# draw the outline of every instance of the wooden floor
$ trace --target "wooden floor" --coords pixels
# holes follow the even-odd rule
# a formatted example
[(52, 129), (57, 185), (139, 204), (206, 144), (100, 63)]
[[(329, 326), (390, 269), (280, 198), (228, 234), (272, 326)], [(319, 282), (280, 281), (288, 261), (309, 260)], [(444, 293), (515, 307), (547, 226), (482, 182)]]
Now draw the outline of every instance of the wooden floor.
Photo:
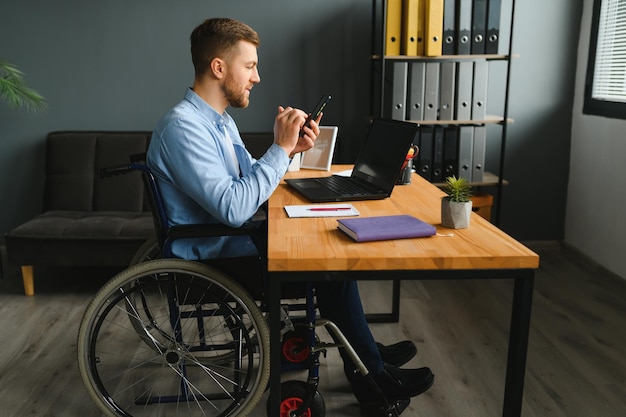
[[(573, 252), (553, 244), (530, 244), (541, 255), (541, 267), (536, 276), (523, 410), (522, 416), (623, 417), (626, 413), (626, 282), (597, 267)], [(471, 281), (402, 282), (401, 323), (371, 325), (377, 340), (388, 342), (409, 338), (418, 344), (418, 355), (407, 365), (431, 367), (436, 376), (435, 385), (426, 393), (413, 399), (410, 407), (402, 416), (500, 416), (501, 412), (512, 285), (510, 281)], [(77, 329), (88, 300), (114, 271), (72, 270), (40, 272), (36, 279), (36, 296), (24, 297), (17, 267), (9, 266), (4, 258), (6, 278), (0, 282), (0, 415), (6, 417), (38, 416), (82, 417), (100, 415), (86, 394), (79, 376), (76, 359), (76, 341)], [(323, 360), (320, 390), (325, 399), (328, 417), (359, 416), (358, 409), (344, 377), (339, 356), (333, 351)], [(362, 294), (368, 311), (384, 308), (388, 300), (388, 283), (366, 283)], [(256, 415), (264, 416), (265, 405), (261, 404)]]

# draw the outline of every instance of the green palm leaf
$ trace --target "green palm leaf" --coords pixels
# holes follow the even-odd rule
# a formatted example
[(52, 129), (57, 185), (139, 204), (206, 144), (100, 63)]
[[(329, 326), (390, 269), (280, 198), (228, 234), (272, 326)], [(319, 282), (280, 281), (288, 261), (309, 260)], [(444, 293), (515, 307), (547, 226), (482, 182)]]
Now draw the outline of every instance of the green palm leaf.
[(26, 86), (24, 80), (24, 74), (12, 64), (0, 61), (0, 95), (8, 104), (12, 108), (17, 108), (22, 107), (32, 111), (44, 110), (47, 106), (45, 98), (41, 96), (38, 92)]

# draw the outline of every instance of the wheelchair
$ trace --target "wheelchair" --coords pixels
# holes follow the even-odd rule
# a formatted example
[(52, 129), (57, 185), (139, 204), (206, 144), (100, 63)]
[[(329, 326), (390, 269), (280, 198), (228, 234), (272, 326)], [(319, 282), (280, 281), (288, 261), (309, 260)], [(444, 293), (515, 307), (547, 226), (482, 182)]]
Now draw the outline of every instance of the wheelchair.
[[(78, 334), (78, 361), (81, 378), (91, 398), (104, 414), (111, 417), (128, 416), (140, 417), (157, 416), (249, 416), (267, 391), (270, 370), (270, 341), (263, 280), (267, 270), (264, 258), (248, 259), (231, 258), (204, 262), (177, 259), (172, 255), (171, 246), (175, 240), (188, 238), (245, 235), (250, 237), (262, 255), (266, 253), (263, 238), (267, 221), (260, 214), (238, 229), (220, 225), (190, 225), (169, 227), (158, 186), (148, 167), (141, 162), (144, 155), (132, 157), (128, 165), (104, 169), (101, 173), (103, 177), (139, 171), (145, 183), (156, 231), (156, 240), (146, 242), (137, 252), (131, 265), (108, 281), (95, 295), (84, 312)], [(319, 356), (329, 348), (344, 347), (363, 376), (368, 377), (367, 370), (335, 324), (316, 317), (313, 286), (307, 282), (304, 303), (281, 303), (282, 370), (304, 369), (308, 371), (307, 381), (288, 380), (281, 383), (280, 417), (325, 417), (325, 403), (318, 389)], [(237, 267), (254, 261), (260, 273), (250, 277), (239, 276)], [(324, 326), (338, 343), (322, 343), (314, 332), (317, 326)], [(395, 405), (389, 403), (381, 415), (391, 417), (399, 415)]]

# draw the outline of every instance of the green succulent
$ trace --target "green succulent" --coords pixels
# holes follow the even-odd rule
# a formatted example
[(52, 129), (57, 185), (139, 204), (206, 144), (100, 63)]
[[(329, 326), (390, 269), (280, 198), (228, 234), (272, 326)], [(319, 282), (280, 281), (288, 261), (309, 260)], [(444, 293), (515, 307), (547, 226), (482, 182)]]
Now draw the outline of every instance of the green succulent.
[(22, 107), (32, 111), (44, 110), (47, 106), (45, 98), (41, 96), (38, 92), (26, 86), (24, 80), (24, 74), (14, 65), (0, 60), (0, 96), (8, 103), (9, 107), (14, 108)]
[(464, 177), (457, 178), (455, 175), (450, 177), (446, 177), (445, 182), (445, 186), (444, 190), (448, 195), (448, 199), (454, 202), (462, 203), (470, 201), (470, 198), (472, 194), (471, 190), (471, 186)]

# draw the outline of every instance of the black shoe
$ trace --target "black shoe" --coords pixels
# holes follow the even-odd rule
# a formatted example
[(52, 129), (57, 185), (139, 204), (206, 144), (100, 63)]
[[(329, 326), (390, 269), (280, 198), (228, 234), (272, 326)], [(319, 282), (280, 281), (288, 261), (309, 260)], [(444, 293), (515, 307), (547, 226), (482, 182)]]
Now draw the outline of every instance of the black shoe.
[(355, 396), (358, 400), (362, 417), (382, 417), (399, 416), (408, 406), (410, 402), (410, 398), (396, 398), (390, 396), (379, 388), (375, 388), (378, 386), (377, 378), (373, 378), (369, 374), (366, 378), (360, 374), (352, 374), (348, 377)]
[(391, 345), (385, 346), (380, 343), (376, 343), (382, 360), (384, 363), (399, 367), (405, 364), (415, 356), (417, 352), (417, 349), (413, 341), (402, 341)]
[(408, 406), (409, 399), (422, 393), (429, 389), (433, 384), (434, 380), (434, 376), (429, 368), (409, 369), (403, 369), (387, 365), (381, 374), (371, 376), (374, 382), (384, 396), (384, 399), (380, 395), (367, 378), (359, 374), (350, 375), (348, 378), (350, 382), (355, 396), (359, 402), (362, 410), (371, 409), (374, 414), (371, 414), (372, 417), (377, 415), (386, 416), (390, 414), (375, 414), (385, 410), (385, 400), (390, 405), (403, 410)]
[(430, 369), (426, 367), (415, 369), (403, 369), (389, 365), (386, 365), (384, 374), (374, 377), (376, 382), (388, 398), (407, 398), (416, 396), (428, 390), (434, 384), (434, 376)]

